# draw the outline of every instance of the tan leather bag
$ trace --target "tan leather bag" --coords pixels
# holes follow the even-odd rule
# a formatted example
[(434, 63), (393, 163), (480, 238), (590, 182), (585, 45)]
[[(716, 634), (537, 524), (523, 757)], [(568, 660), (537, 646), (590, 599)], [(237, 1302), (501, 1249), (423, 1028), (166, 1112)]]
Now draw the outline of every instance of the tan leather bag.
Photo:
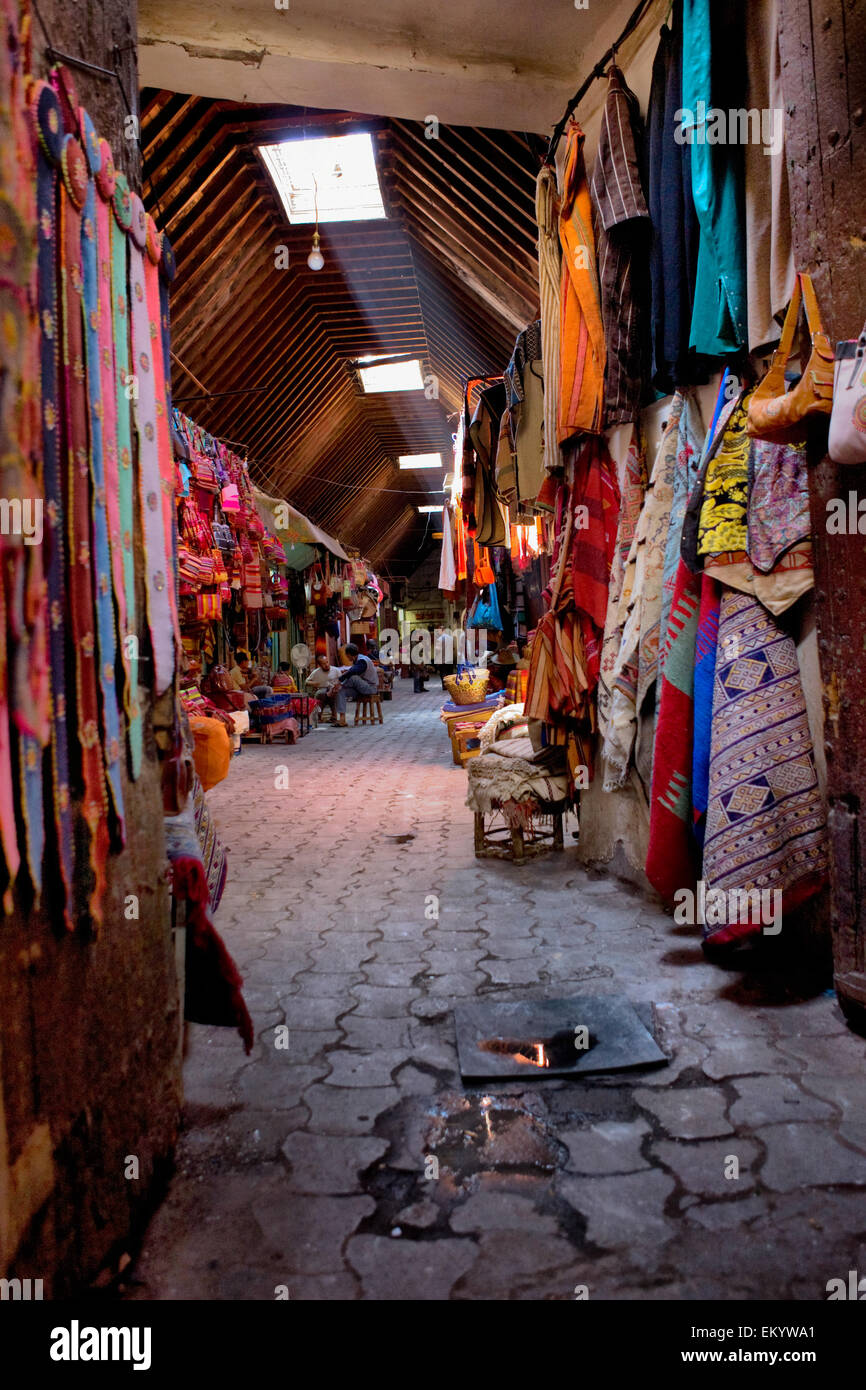
[[(766, 375), (752, 395), (748, 410), (747, 431), (752, 436), (771, 437), (788, 434), (802, 426), (801, 422), (813, 414), (829, 414), (832, 407), (834, 371), (834, 354), (828, 339), (822, 329), (817, 301), (810, 275), (798, 272), (784, 322), (781, 338)], [(811, 355), (798, 384), (791, 391), (785, 392), (785, 368), (790, 356), (802, 302), (811, 338)]]

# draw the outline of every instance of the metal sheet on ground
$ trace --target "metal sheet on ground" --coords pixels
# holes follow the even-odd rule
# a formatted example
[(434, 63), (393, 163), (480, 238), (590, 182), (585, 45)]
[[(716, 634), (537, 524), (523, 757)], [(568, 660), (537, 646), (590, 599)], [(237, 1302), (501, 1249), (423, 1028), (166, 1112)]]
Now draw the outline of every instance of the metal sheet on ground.
[(639, 1013), (649, 1021), (651, 1006), (635, 1006), (623, 995), (584, 995), (554, 1000), (511, 1000), (458, 1006), (454, 1014), (461, 1074), (464, 1079), (531, 1078), (595, 1074), (665, 1064), (667, 1060)]

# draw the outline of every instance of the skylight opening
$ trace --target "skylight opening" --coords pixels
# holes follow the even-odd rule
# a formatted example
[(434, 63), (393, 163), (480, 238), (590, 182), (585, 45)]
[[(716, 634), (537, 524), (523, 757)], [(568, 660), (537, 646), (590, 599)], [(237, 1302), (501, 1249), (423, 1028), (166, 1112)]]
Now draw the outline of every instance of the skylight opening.
[(363, 390), (367, 393), (420, 390), (424, 390), (424, 383), (421, 360), (416, 359), (408, 361), (385, 363), (358, 368)]
[(371, 135), (365, 131), (349, 135), (289, 140), (276, 144), (259, 146), (259, 152), (278, 192), (290, 224), (314, 223), (316, 219), (316, 202), (319, 222), (358, 221), (385, 218)]
[(422, 505), (417, 507), (418, 513), (425, 514), (441, 513), (443, 510), (443, 504), (432, 504), (430, 505)]
[(441, 468), (442, 464), (442, 453), (423, 453), (399, 456), (398, 461), (400, 470), (419, 470)]

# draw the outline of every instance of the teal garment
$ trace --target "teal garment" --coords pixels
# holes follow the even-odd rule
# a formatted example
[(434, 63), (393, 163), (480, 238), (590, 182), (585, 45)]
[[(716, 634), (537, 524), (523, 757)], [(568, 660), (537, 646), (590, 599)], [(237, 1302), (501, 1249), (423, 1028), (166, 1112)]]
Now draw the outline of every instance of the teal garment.
[(745, 45), (744, 12), (740, 3), (713, 6), (710, 0), (683, 0), (683, 64), (682, 131), (690, 146), (692, 191), (700, 229), (696, 283), (689, 346), (702, 355), (719, 356), (747, 347), (747, 318), (744, 189), (744, 150), (729, 125), (728, 112), (745, 106)]

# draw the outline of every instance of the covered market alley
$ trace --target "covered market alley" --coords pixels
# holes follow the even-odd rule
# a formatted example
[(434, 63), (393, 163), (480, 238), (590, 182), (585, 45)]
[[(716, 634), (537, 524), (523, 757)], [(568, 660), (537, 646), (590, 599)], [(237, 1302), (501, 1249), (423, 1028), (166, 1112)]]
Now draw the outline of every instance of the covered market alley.
[(93, 0), (80, 14), (54, 0), (0, 0), (6, 35), (0, 56), (0, 446), (0, 1297), (111, 1302), (119, 1320), (155, 1303), (314, 1301), (820, 1301), (866, 1297), (866, 941), (862, 897), (866, 616), (861, 485), (866, 498), (866, 243), (854, 190), (864, 185), (865, 0), (612, 0), (602, 15), (575, 0), (434, 5), (171, 0)]

